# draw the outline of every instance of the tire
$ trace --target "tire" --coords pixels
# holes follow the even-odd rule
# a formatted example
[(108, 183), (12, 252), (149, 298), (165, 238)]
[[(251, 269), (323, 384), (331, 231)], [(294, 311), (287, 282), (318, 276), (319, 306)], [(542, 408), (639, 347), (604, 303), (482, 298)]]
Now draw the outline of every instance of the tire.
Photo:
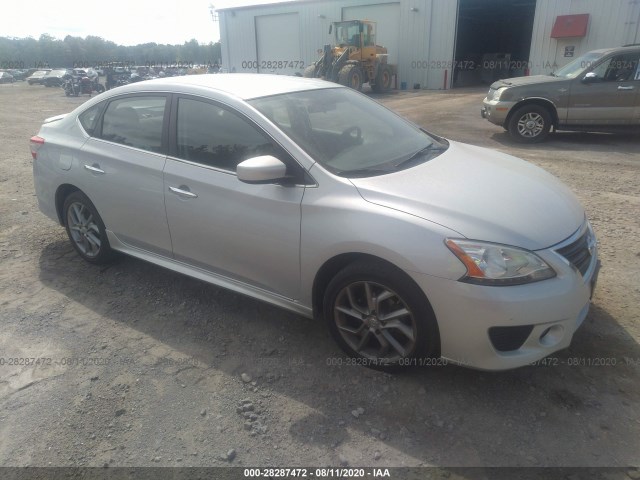
[(364, 75), (362, 69), (358, 65), (352, 64), (347, 64), (340, 69), (338, 77), (338, 83), (352, 88), (358, 91), (361, 91), (363, 83), (363, 79)]
[(84, 193), (77, 191), (70, 194), (65, 200), (63, 207), (63, 219), (70, 242), (81, 257), (88, 262), (95, 264), (104, 264), (112, 260), (114, 253), (111, 248), (107, 237), (104, 224), (94, 205)]
[(513, 113), (508, 122), (507, 129), (512, 137), (517, 141), (523, 143), (535, 143), (544, 140), (548, 135), (550, 131), (552, 120), (551, 116), (548, 110), (542, 106), (530, 104), (532, 105), (525, 105), (519, 108)]
[(372, 90), (377, 93), (382, 93), (386, 92), (391, 88), (392, 74), (392, 70), (390, 66), (386, 64), (380, 64), (376, 76), (375, 83), (376, 84), (372, 85)]
[(96, 91), (99, 93), (103, 93), (105, 90), (105, 89), (104, 85), (100, 84), (99, 83), (96, 87)]
[(315, 63), (306, 67), (303, 72), (302, 76), (306, 78), (315, 78), (315, 71), (316, 65)]
[[(333, 337), (340, 347), (360, 364), (383, 370), (394, 370), (404, 366), (416, 365), (414, 359), (438, 358), (440, 341), (438, 328), (434, 313), (422, 290), (403, 271), (381, 262), (359, 261), (347, 266), (336, 275), (327, 286), (323, 303), (324, 318)], [(401, 314), (392, 318), (381, 318), (394, 312)]]

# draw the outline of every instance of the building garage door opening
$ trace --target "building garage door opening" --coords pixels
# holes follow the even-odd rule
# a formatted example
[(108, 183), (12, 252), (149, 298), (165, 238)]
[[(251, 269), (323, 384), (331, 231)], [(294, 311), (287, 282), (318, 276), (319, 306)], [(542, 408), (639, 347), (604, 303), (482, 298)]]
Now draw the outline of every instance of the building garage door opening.
[(459, 0), (455, 53), (455, 66), (453, 78), (453, 87), (463, 87), (487, 84), (499, 79), (527, 75), (536, 4), (536, 0)]

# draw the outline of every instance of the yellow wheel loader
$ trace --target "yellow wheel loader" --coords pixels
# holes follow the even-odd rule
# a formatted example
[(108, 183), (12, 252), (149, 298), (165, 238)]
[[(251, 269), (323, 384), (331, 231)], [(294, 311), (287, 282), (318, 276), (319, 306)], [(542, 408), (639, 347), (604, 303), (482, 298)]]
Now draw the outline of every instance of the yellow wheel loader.
[(334, 30), (335, 34), (334, 41), (336, 45), (325, 45), (320, 58), (304, 70), (303, 76), (311, 78), (321, 78), (348, 86), (360, 91), (364, 83), (369, 83), (374, 92), (384, 92), (391, 88), (392, 78), (396, 71), (395, 66), (387, 63), (387, 48), (375, 44), (376, 25), (374, 22), (358, 20), (352, 21), (335, 22), (330, 25), (329, 34)]

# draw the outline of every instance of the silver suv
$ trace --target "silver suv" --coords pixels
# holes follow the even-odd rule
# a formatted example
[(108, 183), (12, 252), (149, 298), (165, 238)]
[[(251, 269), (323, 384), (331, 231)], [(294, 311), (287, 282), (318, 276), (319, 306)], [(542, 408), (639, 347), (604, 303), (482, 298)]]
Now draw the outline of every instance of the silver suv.
[(590, 51), (549, 75), (540, 75), (496, 81), (491, 85), (481, 111), (482, 117), (506, 129), (518, 141), (532, 143), (545, 139), (552, 128), (556, 130), (619, 132), (640, 131), (640, 44), (621, 47)]

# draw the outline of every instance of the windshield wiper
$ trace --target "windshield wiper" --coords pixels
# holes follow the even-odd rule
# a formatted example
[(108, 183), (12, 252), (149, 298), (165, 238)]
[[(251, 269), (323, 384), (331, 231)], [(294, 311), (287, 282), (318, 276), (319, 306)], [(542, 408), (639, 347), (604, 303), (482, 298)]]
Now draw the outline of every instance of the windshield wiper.
[(432, 143), (418, 151), (413, 154), (407, 158), (393, 165), (396, 170), (405, 168), (409, 165), (413, 163), (417, 160), (431, 152), (441, 152), (446, 150), (446, 147), (442, 146), (436, 146)]
[(375, 168), (361, 168), (363, 169), (346, 170), (335, 172), (339, 175), (348, 178), (359, 178), (377, 176), (390, 173), (395, 170), (391, 168), (387, 169)]

